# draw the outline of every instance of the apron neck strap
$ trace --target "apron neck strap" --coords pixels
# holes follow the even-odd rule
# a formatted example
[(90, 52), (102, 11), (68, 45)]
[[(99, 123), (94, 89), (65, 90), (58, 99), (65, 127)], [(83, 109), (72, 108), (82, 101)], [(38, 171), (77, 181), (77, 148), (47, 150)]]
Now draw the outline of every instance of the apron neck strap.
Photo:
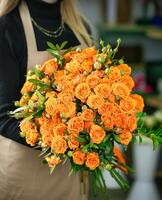
[(27, 45), (28, 51), (28, 55), (30, 51), (30, 53), (37, 52), (37, 47), (36, 42), (35, 35), (33, 27), (31, 20), (30, 13), (27, 5), (25, 1), (23, 0), (20, 5), (19, 8), (20, 15), (24, 29), (26, 38)]
[[(37, 46), (36, 42), (35, 35), (31, 19), (29, 10), (27, 5), (25, 1), (23, 0), (22, 0), (20, 6), (19, 5), (19, 10), (21, 18), (25, 33), (27, 45), (28, 51), (28, 55), (33, 53), (37, 52)], [(87, 45), (83, 39), (73, 30), (73, 31), (80, 43), (82, 47), (87, 47)]]

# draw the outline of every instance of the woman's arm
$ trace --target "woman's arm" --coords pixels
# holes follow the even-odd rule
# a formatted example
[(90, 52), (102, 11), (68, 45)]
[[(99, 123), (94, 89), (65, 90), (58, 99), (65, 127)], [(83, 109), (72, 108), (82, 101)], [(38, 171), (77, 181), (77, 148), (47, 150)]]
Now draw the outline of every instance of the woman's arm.
[(24, 139), (21, 138), (19, 134), (19, 123), (16, 119), (12, 118), (8, 115), (8, 111), (15, 109), (14, 105), (14, 101), (19, 100), (20, 96), (20, 79), (21, 81), (20, 74), (19, 63), (13, 53), (12, 42), (7, 30), (5, 22), (1, 19), (0, 22), (0, 134), (19, 143), (27, 145)]

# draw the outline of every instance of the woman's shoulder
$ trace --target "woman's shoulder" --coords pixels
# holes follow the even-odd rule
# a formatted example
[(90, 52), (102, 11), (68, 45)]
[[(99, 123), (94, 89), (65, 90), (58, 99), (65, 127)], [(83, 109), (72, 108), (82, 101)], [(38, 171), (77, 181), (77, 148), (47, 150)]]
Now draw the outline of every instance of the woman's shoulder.
[(13, 25), (19, 25), (16, 23), (19, 23), (19, 15), (18, 10), (16, 7), (15, 9), (8, 13), (0, 17), (0, 29), (1, 33), (3, 31), (5, 31), (9, 28), (15, 27), (14, 28), (16, 31), (17, 29), (18, 28)]

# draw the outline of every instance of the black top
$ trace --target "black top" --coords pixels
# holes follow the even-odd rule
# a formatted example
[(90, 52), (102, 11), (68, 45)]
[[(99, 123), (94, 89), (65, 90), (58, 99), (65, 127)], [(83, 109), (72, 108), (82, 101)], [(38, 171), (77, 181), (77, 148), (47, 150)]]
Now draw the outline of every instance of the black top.
[[(7, 112), (15, 109), (14, 102), (20, 99), (20, 91), (25, 81), (25, 77), (27, 69), (27, 46), (23, 26), (20, 17), (18, 7), (13, 10), (13, 11), (6, 15), (0, 18), (0, 134), (6, 137), (23, 144), (27, 145), (24, 139), (21, 138), (19, 134), (19, 122), (15, 119), (10, 117)], [(42, 0), (26, 0), (30, 11), (31, 15), (36, 22), (43, 27), (49, 30), (55, 30), (59, 26), (61, 21), (60, 6), (60, 0), (53, 4), (49, 4), (41, 1)], [(79, 42), (73, 33), (67, 25), (66, 25), (63, 33), (58, 39), (50, 38), (46, 36), (40, 32), (34, 27), (35, 34), (37, 46), (38, 51), (43, 51), (47, 49), (46, 41), (50, 41), (56, 44), (61, 44), (64, 40), (68, 41), (68, 46), (75, 46), (79, 45)]]

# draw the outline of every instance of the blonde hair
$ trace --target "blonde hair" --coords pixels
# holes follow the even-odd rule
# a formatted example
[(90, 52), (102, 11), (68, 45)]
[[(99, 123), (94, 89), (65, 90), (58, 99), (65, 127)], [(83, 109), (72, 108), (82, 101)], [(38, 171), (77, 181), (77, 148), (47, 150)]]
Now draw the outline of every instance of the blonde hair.
[[(69, 26), (76, 35), (80, 41), (88, 46), (92, 45), (92, 41), (90, 35), (89, 35), (82, 18), (78, 11), (76, 7), (76, 0), (62, 0), (61, 5), (61, 13), (63, 21)], [(0, 16), (2, 16), (8, 13), (14, 9), (18, 4), (21, 0), (0, 0)], [(86, 22), (85, 18), (84, 21)]]

